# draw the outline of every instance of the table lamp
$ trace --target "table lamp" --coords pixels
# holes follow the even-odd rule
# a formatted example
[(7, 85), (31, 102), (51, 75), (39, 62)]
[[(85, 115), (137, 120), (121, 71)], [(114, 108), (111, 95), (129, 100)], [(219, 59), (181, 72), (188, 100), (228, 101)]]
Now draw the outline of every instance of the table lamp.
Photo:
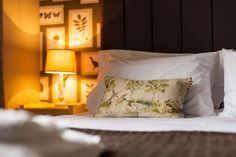
[(66, 50), (48, 50), (47, 54), (45, 70), (45, 73), (58, 74), (59, 74), (59, 103), (65, 103), (64, 100), (64, 76), (62, 75), (67, 74), (76, 74), (76, 64), (75, 53), (74, 51)]

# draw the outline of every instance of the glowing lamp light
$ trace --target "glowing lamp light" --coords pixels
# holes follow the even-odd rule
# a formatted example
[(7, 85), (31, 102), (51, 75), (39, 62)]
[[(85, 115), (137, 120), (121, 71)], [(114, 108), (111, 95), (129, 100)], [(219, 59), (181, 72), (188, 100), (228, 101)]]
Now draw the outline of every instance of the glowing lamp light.
[(45, 73), (58, 74), (59, 74), (59, 99), (60, 103), (64, 103), (64, 78), (63, 74), (76, 74), (76, 63), (75, 52), (70, 50), (48, 50), (47, 55), (45, 70)]

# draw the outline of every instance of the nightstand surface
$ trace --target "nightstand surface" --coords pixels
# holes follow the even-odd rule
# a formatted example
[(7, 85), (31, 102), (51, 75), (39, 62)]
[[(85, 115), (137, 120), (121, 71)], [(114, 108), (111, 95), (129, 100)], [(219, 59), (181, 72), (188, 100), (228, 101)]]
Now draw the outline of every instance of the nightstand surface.
[(40, 103), (33, 103), (24, 105), (20, 105), (20, 109), (23, 109), (31, 112), (35, 114), (46, 115), (58, 116), (59, 115), (66, 115), (79, 114), (87, 111), (87, 110), (84, 104), (77, 103), (59, 104), (43, 102), (38, 102)]

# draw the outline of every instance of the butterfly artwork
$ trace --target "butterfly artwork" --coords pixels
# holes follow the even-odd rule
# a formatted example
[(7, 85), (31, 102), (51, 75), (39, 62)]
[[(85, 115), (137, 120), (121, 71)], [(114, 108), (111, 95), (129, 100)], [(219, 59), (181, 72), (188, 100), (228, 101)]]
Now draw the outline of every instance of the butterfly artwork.
[(95, 85), (95, 83), (92, 83), (88, 84), (90, 83), (85, 83), (86, 88), (85, 92), (85, 96), (88, 97), (89, 93), (91, 92)]
[(40, 19), (40, 25), (46, 25), (63, 24), (64, 22), (64, 6), (62, 5), (55, 5), (51, 6), (44, 6), (40, 7), (40, 11), (39, 15)]
[(62, 12), (52, 12), (53, 17), (59, 17), (61, 13)]
[(51, 17), (52, 12), (46, 13), (48, 12), (44, 12), (40, 13), (40, 20), (42, 18), (46, 19), (50, 19)]

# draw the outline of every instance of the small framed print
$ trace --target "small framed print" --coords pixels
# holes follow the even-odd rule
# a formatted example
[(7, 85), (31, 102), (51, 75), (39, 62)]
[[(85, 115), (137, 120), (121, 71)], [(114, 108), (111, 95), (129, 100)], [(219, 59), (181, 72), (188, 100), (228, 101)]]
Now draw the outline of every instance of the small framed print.
[(81, 81), (81, 97), (80, 95), (81, 100), (81, 104), (86, 104), (88, 95), (95, 87), (97, 82), (96, 79), (84, 79), (82, 80)]
[(44, 6), (40, 7), (40, 25), (51, 25), (60, 24), (64, 24), (64, 6), (62, 5), (52, 5), (50, 6)]
[(98, 57), (98, 53), (96, 52), (82, 52), (81, 55), (81, 74), (84, 75), (97, 75), (98, 73), (98, 66), (99, 62)]
[(98, 23), (96, 25), (96, 29), (97, 43), (97, 48), (100, 48), (101, 46), (101, 25), (102, 24)]
[[(77, 102), (77, 75), (64, 75), (64, 101), (69, 103), (73, 103)], [(52, 89), (52, 101), (55, 102), (59, 102), (59, 75), (55, 75), (54, 73), (52, 81), (53, 82)]]
[(52, 0), (52, 2), (59, 2), (70, 1), (74, 1), (72, 0)]
[(69, 13), (69, 47), (72, 48), (88, 48), (93, 47), (93, 12), (92, 8), (88, 8), (90, 9), (86, 9), (70, 10)]
[(43, 101), (49, 101), (49, 87), (50, 89), (49, 84), (49, 76), (41, 76), (40, 79), (40, 100)]
[(47, 49), (64, 49), (65, 47), (65, 28), (63, 27), (55, 27), (53, 28), (47, 28), (46, 31), (47, 45)]
[(86, 4), (99, 3), (99, 0), (80, 0), (80, 4)]
[(43, 71), (43, 32), (40, 32), (39, 35), (39, 53), (40, 67), (40, 71)]

